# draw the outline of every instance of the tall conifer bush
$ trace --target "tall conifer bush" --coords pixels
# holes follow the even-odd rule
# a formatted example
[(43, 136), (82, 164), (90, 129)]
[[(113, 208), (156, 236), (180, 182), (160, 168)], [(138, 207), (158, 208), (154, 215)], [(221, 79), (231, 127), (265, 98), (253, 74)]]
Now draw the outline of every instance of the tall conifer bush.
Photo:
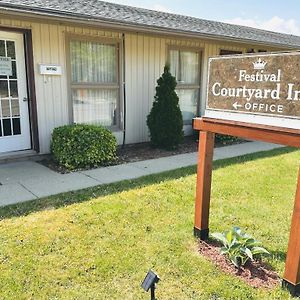
[(163, 74), (157, 81), (156, 94), (154, 98), (153, 106), (147, 118), (147, 123), (150, 133), (151, 143), (156, 147), (168, 149), (176, 149), (183, 139), (183, 123), (181, 111), (179, 105), (179, 99), (175, 91), (176, 85), (177, 85), (176, 80), (171, 74), (169, 65), (165, 65)]

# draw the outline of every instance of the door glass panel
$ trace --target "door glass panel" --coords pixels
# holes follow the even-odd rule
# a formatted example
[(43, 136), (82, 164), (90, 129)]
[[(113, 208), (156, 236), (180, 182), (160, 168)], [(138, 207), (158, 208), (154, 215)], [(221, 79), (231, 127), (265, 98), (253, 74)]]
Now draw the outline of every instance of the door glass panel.
[(8, 81), (6, 80), (1, 80), (0, 83), (0, 97), (2, 98), (7, 97), (9, 96), (8, 89)]
[(5, 41), (4, 40), (0, 40), (0, 56), (6, 56), (5, 53)]
[(16, 73), (16, 61), (12, 61), (12, 76), (8, 77), (11, 79), (16, 79), (17, 78)]
[(11, 104), (12, 116), (15, 117), (20, 116), (19, 101), (18, 99), (13, 99), (11, 100)]
[(10, 96), (13, 97), (18, 97), (18, 94), (17, 81), (10, 81)]
[(15, 53), (15, 42), (11, 41), (7, 41), (7, 56), (13, 58), (11, 59), (15, 59), (16, 58)]
[(5, 119), (1, 120), (3, 121), (3, 126), (4, 136), (8, 136), (12, 135), (11, 120), (12, 119)]
[(10, 116), (10, 109), (9, 100), (3, 100), (1, 101), (2, 113), (2, 117), (5, 118), (9, 118)]
[(12, 119), (13, 123), (13, 133), (14, 135), (18, 135), (21, 134), (20, 122), (20, 118), (14, 118)]
[[(5, 41), (1, 40), (0, 41), (0, 56), (4, 57), (6, 56), (5, 51)], [(0, 75), (0, 79), (2, 78), (6, 78), (8, 77), (4, 75)]]

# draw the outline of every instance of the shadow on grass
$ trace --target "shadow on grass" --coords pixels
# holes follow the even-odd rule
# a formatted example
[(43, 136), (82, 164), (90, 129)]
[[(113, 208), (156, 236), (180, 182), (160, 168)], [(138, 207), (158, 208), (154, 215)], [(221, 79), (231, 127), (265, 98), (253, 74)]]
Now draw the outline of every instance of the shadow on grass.
[[(71, 204), (88, 201), (94, 198), (113, 194), (158, 183), (191, 175), (196, 173), (196, 166), (191, 166), (158, 174), (150, 175), (133, 180), (127, 180), (120, 182), (98, 186), (77, 191), (64, 193), (52, 196), (12, 205), (6, 206), (0, 208), (0, 220), (13, 217), (24, 216), (34, 212), (50, 209), (54, 209), (70, 205)], [(233, 158), (215, 161), (213, 166), (214, 170), (228, 166), (245, 162), (253, 161), (257, 159), (265, 158), (292, 152), (298, 150), (293, 148), (281, 148), (270, 151), (260, 152), (253, 154), (246, 155)]]

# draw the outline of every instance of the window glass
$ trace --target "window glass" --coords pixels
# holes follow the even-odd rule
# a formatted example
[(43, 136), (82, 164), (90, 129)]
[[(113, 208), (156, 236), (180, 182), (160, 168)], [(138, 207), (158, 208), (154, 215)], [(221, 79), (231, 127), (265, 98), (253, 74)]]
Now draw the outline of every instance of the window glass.
[(113, 83), (117, 81), (116, 62), (116, 45), (101, 44), (93, 42), (81, 41), (72, 41), (70, 49), (71, 51), (71, 60), (72, 78), (72, 82), (77, 83)]
[(175, 76), (177, 81), (180, 80), (179, 69), (179, 51), (177, 50), (170, 50), (170, 71), (173, 76)]
[(78, 123), (94, 124), (106, 126), (110, 126), (116, 124), (116, 119), (117, 101), (118, 95), (117, 90), (103, 89), (74, 89), (72, 93), (73, 106), (73, 110), (74, 120)]
[(196, 52), (192, 52), (182, 51), (180, 52), (181, 66), (181, 82), (184, 84), (197, 84), (198, 82), (199, 68), (199, 57), (198, 59), (199, 54)]
[(242, 54), (242, 52), (240, 51), (231, 50), (221, 49), (220, 51), (220, 55), (229, 55)]
[(199, 53), (197, 52), (184, 51), (174, 50), (170, 50), (170, 70), (173, 76), (175, 76), (179, 84), (198, 84), (199, 78)]
[(117, 46), (112, 44), (106, 44), (98, 42), (74, 40), (70, 44), (71, 80), (73, 111), (74, 123), (80, 123), (97, 124), (105, 126), (110, 126), (117, 125), (117, 109), (119, 90), (117, 60)]
[(185, 125), (190, 125), (192, 124), (192, 120), (197, 114), (197, 102), (199, 93), (199, 89), (178, 89), (176, 91), (179, 97), (179, 103), (182, 114), (183, 120)]
[(176, 77), (177, 82), (177, 86), (176, 91), (179, 98), (179, 102), (182, 113), (184, 124), (192, 124), (192, 120), (197, 114), (198, 101), (199, 97), (200, 83), (200, 53), (195, 51), (171, 49), (169, 54), (170, 60), (170, 70), (172, 75)]

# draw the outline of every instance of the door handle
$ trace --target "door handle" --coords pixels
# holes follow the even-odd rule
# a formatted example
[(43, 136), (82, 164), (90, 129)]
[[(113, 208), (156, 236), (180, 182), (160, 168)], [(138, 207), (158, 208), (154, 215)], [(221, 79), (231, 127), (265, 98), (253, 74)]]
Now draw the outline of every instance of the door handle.
[(27, 96), (26, 98), (25, 96), (23, 99), (23, 102), (27, 102), (28, 100)]

